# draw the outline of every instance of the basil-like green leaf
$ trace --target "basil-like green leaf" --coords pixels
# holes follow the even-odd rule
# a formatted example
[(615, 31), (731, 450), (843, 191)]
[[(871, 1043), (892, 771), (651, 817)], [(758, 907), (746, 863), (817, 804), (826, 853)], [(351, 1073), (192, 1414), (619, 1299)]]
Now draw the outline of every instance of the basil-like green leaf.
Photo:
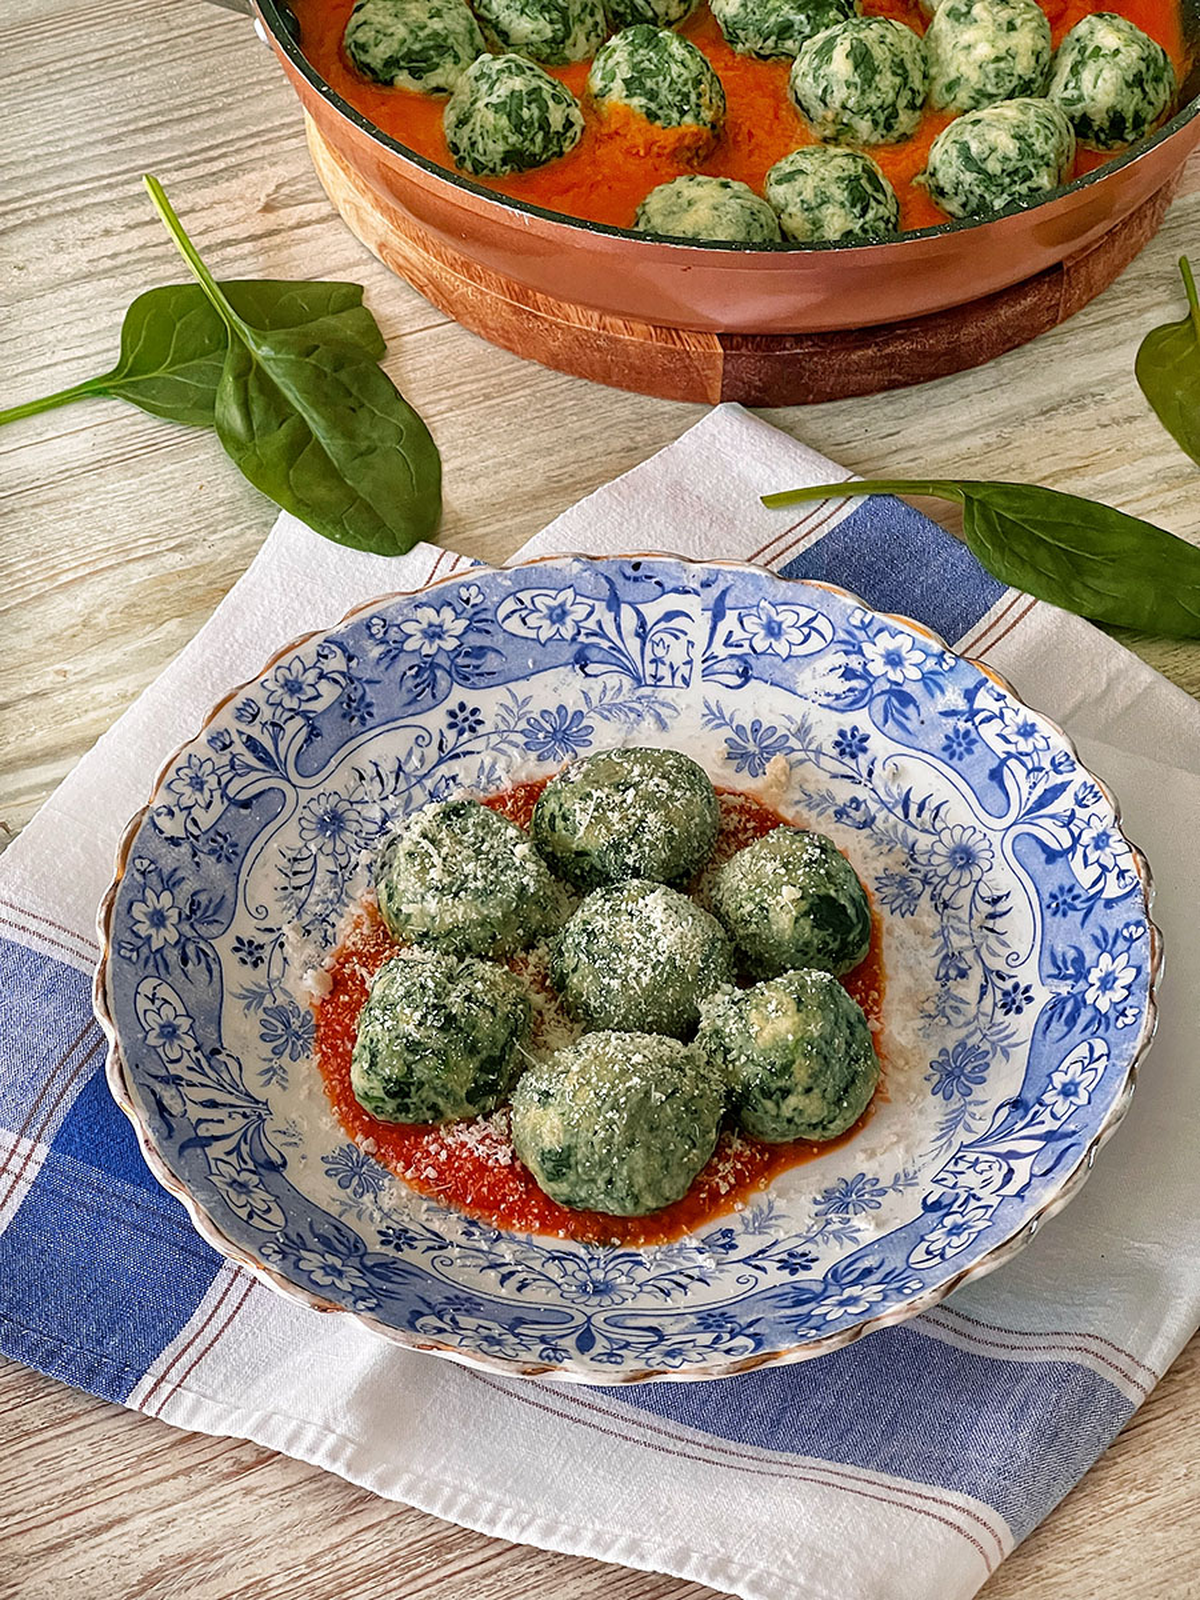
[(1187, 455), (1200, 465), (1200, 298), (1189, 260), (1185, 256), (1179, 263), (1189, 303), (1189, 314), (1181, 322), (1169, 323), (1151, 331), (1142, 342), (1135, 363), (1137, 381), (1159, 420)]
[[(0, 412), (0, 424), (90, 396), (121, 398), (160, 418), (194, 426), (215, 427), (215, 399), (229, 344), (228, 328), (199, 285), (189, 283), (152, 289), (137, 297), (128, 309), (122, 326), (120, 356), (113, 370), (42, 399)], [(386, 347), (374, 318), (362, 303), (363, 288), (353, 283), (251, 280), (222, 283), (221, 289), (238, 315), (259, 327), (276, 330), (322, 320), (331, 337), (343, 338), (373, 360), (383, 355)]]
[(964, 539), (980, 563), (1002, 581), (1070, 611), (1101, 622), (1182, 638), (1200, 637), (1200, 549), (1154, 525), (1086, 499), (1037, 486), (1003, 482), (874, 480), (841, 482), (762, 496), (764, 506), (778, 507), (822, 499), (881, 494), (924, 496), (956, 501), (962, 505)]
[(440, 457), (427, 429), (375, 361), (339, 333), (336, 318), (320, 318), (293, 328), (265, 329), (240, 316), (206, 267), (155, 179), (144, 180), (157, 210), (205, 294), (228, 328), (228, 348), (215, 401), (216, 431), (227, 452), (250, 481), (321, 534), (340, 543), (379, 554), (400, 554), (435, 528), (440, 517)]

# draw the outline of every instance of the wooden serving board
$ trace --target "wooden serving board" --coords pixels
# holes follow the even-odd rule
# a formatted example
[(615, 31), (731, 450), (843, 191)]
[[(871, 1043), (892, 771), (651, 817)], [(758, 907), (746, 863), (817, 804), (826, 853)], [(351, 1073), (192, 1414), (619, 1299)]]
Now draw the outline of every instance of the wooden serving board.
[(322, 185), (351, 231), (387, 266), (458, 323), (491, 342), (554, 369), (651, 396), (694, 402), (735, 401), (762, 408), (850, 398), (917, 384), (980, 365), (1031, 340), (1072, 316), (1113, 282), (1158, 231), (1179, 181), (1175, 179), (1093, 245), (1057, 266), (1005, 290), (934, 315), (862, 329), (817, 333), (773, 334), (713, 333), (614, 318), (581, 305), (554, 299), (481, 266), (434, 237), (394, 204), (382, 198), (331, 148), (309, 118), (307, 131), (310, 154)]

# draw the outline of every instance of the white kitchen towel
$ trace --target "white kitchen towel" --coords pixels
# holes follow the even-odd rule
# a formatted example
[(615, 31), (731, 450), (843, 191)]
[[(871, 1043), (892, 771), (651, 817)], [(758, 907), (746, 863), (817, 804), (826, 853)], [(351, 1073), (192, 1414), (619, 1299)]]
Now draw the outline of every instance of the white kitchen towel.
[(713, 1383), (598, 1391), (499, 1378), (385, 1345), (344, 1317), (324, 1317), (284, 1300), (214, 1255), (150, 1178), (102, 1080), (103, 1042), (90, 1014), (88, 979), (97, 954), (93, 922), (120, 833), (172, 748), (195, 732), (212, 703), (286, 643), (379, 593), (419, 587), (467, 562), (428, 545), (394, 561), (330, 546), (286, 515), (203, 631), (87, 756), (0, 861), (0, 1347), (13, 1358), (181, 1426), (246, 1437), (326, 1467), (378, 1492), (505, 1538), (671, 1572), (758, 1600), (966, 1600), (1107, 1445), (1200, 1322), (1200, 1174), (1189, 1131), (1200, 1078), (1194, 1040), (1200, 1009), (1200, 958), (1190, 931), (1200, 849), (1200, 707), (1094, 628), (997, 584), (943, 530), (896, 501), (839, 499), (789, 512), (764, 510), (760, 493), (845, 476), (840, 469), (736, 407), (721, 407), (660, 455), (570, 509), (520, 553), (665, 551), (759, 561), (784, 573), (843, 583), (877, 607), (913, 615), (1010, 678), (1024, 699), (1062, 723), (1123, 801), (1127, 827), (1154, 865), (1169, 959), (1160, 1032), (1130, 1113), (1083, 1193), (1016, 1261), (921, 1318), (815, 1362)]

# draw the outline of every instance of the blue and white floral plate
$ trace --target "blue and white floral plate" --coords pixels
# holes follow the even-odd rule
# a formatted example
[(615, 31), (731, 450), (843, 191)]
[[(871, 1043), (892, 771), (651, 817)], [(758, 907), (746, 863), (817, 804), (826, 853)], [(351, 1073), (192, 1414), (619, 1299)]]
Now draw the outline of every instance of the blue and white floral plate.
[[(965, 1279), (995, 1268), (1073, 1195), (1130, 1101), (1136, 1063), (1152, 1037), (1158, 948), (1145, 861), (1121, 834), (1114, 802), (1055, 726), (1022, 705), (1005, 685), (913, 622), (871, 612), (849, 593), (744, 566), (650, 558), (561, 559), (443, 579), (421, 592), (377, 601), (278, 653), (259, 678), (230, 695), (163, 771), (149, 805), (128, 828), (102, 912), (96, 1007), (110, 1037), (109, 1080), (158, 1179), (185, 1203), (204, 1238), (278, 1289), (315, 1306), (345, 1310), (399, 1343), (510, 1371), (606, 1383), (711, 1377), (820, 1354), (933, 1305)], [(755, 790), (776, 808), (833, 835), (867, 883), (884, 923), (886, 1097), (855, 1140), (779, 1177), (758, 1200), (665, 1247), (613, 1248), (505, 1233), (419, 1196), (347, 1141), (326, 1101), (311, 1054), (313, 983), (380, 840), (410, 808), (455, 792), (483, 794), (552, 771), (577, 752), (624, 743), (669, 744), (698, 758), (718, 784)]]

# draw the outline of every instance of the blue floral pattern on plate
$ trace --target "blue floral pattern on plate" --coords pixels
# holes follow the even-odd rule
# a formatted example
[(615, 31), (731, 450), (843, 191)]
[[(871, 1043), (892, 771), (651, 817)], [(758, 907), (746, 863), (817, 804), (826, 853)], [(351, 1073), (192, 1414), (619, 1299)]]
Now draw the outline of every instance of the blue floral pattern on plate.
[[(177, 754), (125, 841), (106, 907), (107, 945), (98, 1003), (112, 1040), (110, 1079), (160, 1179), (184, 1199), (205, 1236), (288, 1293), (355, 1312), (389, 1337), (468, 1360), (601, 1382), (709, 1376), (820, 1352), (934, 1303), (965, 1275), (991, 1269), (1070, 1195), (1128, 1103), (1136, 1062), (1152, 1034), (1157, 936), (1149, 919), (1146, 865), (1122, 835), (1112, 801), (1055, 727), (917, 625), (871, 612), (842, 590), (787, 581), (755, 568), (648, 557), (590, 561), (571, 557), (457, 578), (358, 610), (337, 627), (290, 646)], [(832, 834), (868, 884), (884, 926), (886, 1095), (854, 1141), (778, 1178), (760, 1198), (671, 1245), (634, 1250), (507, 1234), (416, 1194), (347, 1140), (325, 1101), (312, 1059), (311, 985), (382, 839), (410, 809), (453, 793), (481, 794), (548, 773), (581, 751), (634, 741), (685, 748), (727, 787), (752, 789), (783, 812)]]

